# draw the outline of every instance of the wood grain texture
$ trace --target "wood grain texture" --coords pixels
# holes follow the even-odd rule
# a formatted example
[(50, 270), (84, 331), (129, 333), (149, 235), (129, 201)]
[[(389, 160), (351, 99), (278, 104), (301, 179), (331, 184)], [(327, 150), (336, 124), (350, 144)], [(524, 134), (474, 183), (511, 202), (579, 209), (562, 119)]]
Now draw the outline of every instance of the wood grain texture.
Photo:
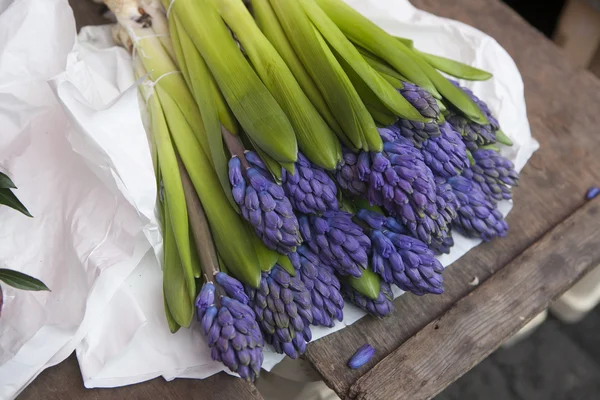
[(170, 400), (211, 400), (216, 399), (263, 400), (255, 386), (240, 379), (221, 373), (204, 380), (180, 379), (168, 382), (161, 378), (135, 385), (117, 388), (103, 389), (86, 389), (83, 384), (76, 358), (73, 354), (68, 359), (56, 366), (46, 370), (19, 396), (18, 400), (116, 400), (147, 400), (151, 399)]
[[(396, 310), (390, 319), (380, 320), (370, 317), (364, 318), (348, 328), (309, 344), (306, 357), (323, 377), (326, 383), (342, 397), (359, 377), (474, 288), (468, 284), (476, 277), (482, 282), (504, 266), (538, 239), (584, 204), (584, 194), (588, 187), (600, 182), (600, 137), (597, 133), (600, 122), (600, 82), (590, 73), (572, 66), (558, 48), (498, 0), (411, 0), (415, 6), (444, 17), (453, 18), (474, 26), (495, 38), (513, 57), (523, 77), (530, 125), (534, 136), (542, 147), (534, 155), (522, 173), (520, 186), (515, 192), (515, 206), (508, 218), (510, 229), (507, 238), (479, 246), (457, 261), (444, 273), (445, 291), (444, 295), (418, 297), (411, 294), (405, 295), (395, 301)], [(378, 350), (375, 357), (360, 370), (349, 370), (345, 364), (353, 351), (368, 342)]]
[(600, 230), (597, 223), (600, 212), (600, 198), (587, 204), (547, 234), (470, 294), (460, 300), (441, 316), (432, 322), (379, 363), (362, 377), (350, 388), (349, 397), (362, 400), (381, 400), (404, 399), (418, 400), (431, 398), (486, 357), (506, 339), (515, 333), (528, 321), (548, 306), (551, 300), (564, 292), (590, 269), (600, 263)]

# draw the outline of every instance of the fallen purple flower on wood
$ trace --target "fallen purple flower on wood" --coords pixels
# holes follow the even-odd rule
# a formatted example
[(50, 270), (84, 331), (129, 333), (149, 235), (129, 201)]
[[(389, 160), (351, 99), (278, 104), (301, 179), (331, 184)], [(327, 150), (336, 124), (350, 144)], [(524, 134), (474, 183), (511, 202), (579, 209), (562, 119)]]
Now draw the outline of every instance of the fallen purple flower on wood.
[(369, 361), (371, 360), (375, 353), (375, 349), (369, 344), (365, 344), (357, 350), (348, 362), (348, 366), (352, 369), (357, 369), (361, 367)]
[(594, 186), (589, 189), (586, 194), (586, 198), (587, 200), (591, 200), (596, 197), (600, 194), (600, 187), (598, 187)]

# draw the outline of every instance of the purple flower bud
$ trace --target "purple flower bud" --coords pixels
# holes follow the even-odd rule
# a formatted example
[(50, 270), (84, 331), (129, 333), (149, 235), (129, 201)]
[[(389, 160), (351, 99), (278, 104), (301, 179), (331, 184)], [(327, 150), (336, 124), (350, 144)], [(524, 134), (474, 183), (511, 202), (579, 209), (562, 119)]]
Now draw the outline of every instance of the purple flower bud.
[(452, 223), (456, 230), (465, 235), (471, 237), (479, 237), (485, 241), (489, 241), (496, 237), (503, 237), (507, 234), (508, 226), (497, 209), (495, 204), (488, 200), (484, 193), (475, 182), (459, 175), (448, 180), (451, 185), (460, 205), (457, 219)]
[(496, 131), (500, 129), (498, 121), (493, 114), (486, 103), (480, 99), (468, 88), (460, 86), (460, 85), (457, 81), (450, 79), (450, 82), (457, 87), (461, 89), (476, 103), (482, 112), (488, 120), (491, 126), (492, 130)]
[[(232, 186), (232, 192), (234, 199), (239, 206), (244, 218), (252, 224), (256, 233), (269, 249), (275, 250), (283, 254), (287, 254), (295, 249), (301, 242), (300, 234), (298, 228), (298, 222), (293, 212), (291, 202), (285, 195), (284, 190), (273, 182), (270, 176), (266, 174), (258, 167), (252, 166), (245, 171), (245, 180), (242, 170), (241, 162), (236, 156), (229, 161), (229, 173)], [(246, 157), (256, 161), (251, 165), (256, 165), (258, 156), (251, 152), (247, 152)]]
[(335, 176), (337, 182), (341, 188), (355, 195), (363, 195), (367, 190), (367, 185), (359, 178), (358, 167), (357, 165), (358, 161), (358, 156), (347, 148), (343, 148), (343, 160), (338, 167)]
[(518, 186), (519, 176), (510, 160), (506, 159), (493, 150), (479, 149), (472, 152), (473, 158), (476, 162), (469, 168), (464, 170), (462, 175), (466, 178), (476, 183), (486, 196), (489, 201), (493, 202), (504, 200), (508, 200), (512, 198), (512, 187)]
[(248, 303), (248, 296), (245, 294), (243, 285), (238, 281), (230, 276), (222, 272), (218, 272), (215, 276), (216, 282), (223, 287), (228, 296), (239, 301), (240, 302), (246, 304)]
[(593, 199), (600, 194), (600, 188), (598, 187), (592, 187), (587, 191), (586, 195), (586, 199), (588, 200), (592, 200)]
[(195, 304), (199, 315), (204, 313), (208, 307), (214, 304), (215, 296), (215, 288), (213, 284), (208, 282), (203, 285), (199, 294), (196, 299), (196, 303)]
[(434, 238), (442, 237), (447, 227), (444, 220), (439, 218), (439, 214), (436, 202), (437, 198), (435, 180), (431, 171), (425, 164), (421, 152), (407, 139), (400, 137), (394, 141), (384, 143), (384, 153), (370, 153), (371, 164), (368, 184), (368, 198), (371, 204), (384, 207), (388, 213), (395, 217), (406, 226), (410, 233), (428, 243)]
[(305, 244), (298, 248), (296, 253), (291, 253), (289, 257), (299, 277), (307, 289), (306, 297), (301, 303), (310, 305), (313, 319), (313, 325), (320, 325), (329, 327), (333, 327), (335, 323), (334, 319), (342, 320), (344, 303), (340, 291), (340, 283), (333, 273), (333, 269), (326, 265), (322, 264), (320, 260)]
[[(223, 296), (219, 306), (213, 305), (215, 288), (211, 282), (204, 284), (196, 302), (197, 306), (204, 309), (201, 319), (203, 331), (211, 348), (211, 356), (213, 360), (220, 361), (232, 371), (237, 373), (243, 378), (252, 382), (258, 374), (262, 361), (262, 348), (264, 344), (263, 338), (254, 313), (244, 302), (248, 299), (236, 293), (243, 301)], [(224, 274), (217, 278), (219, 284), (236, 291), (238, 286), (233, 279)], [(252, 368), (247, 367), (249, 363), (253, 363)]]
[(454, 130), (451, 125), (446, 122), (440, 125), (440, 136), (426, 140), (421, 150), (423, 155), (425, 164), (430, 168), (435, 176), (446, 178), (458, 175), (462, 171), (470, 166), (465, 145), (459, 133)]
[(476, 103), (489, 122), (487, 125), (481, 125), (471, 121), (462, 115), (454, 113), (450, 114), (446, 119), (454, 129), (462, 135), (468, 149), (473, 151), (484, 145), (492, 144), (496, 142), (495, 132), (500, 129), (499, 123), (492, 113), (486, 103), (481, 100), (469, 89), (465, 87), (461, 87), (459, 83), (453, 80), (449, 80), (452, 84), (461, 89)]
[(426, 140), (440, 136), (440, 130), (438, 124), (435, 122), (421, 122), (411, 121), (403, 119), (399, 119), (396, 125), (399, 129), (401, 137), (410, 140), (415, 146), (420, 147)]
[(295, 173), (293, 175), (286, 171), (283, 172), (283, 188), (291, 203), (294, 209), (305, 214), (319, 214), (328, 210), (338, 210), (337, 193), (337, 187), (333, 181), (326, 173), (323, 169), (313, 164), (302, 154), (298, 152), (298, 160), (296, 163)]
[(375, 349), (371, 346), (369, 344), (365, 344), (358, 349), (348, 362), (348, 366), (352, 369), (357, 369), (361, 367), (371, 360), (375, 353)]
[(306, 342), (304, 331), (312, 322), (310, 295), (298, 274), (293, 277), (277, 263), (270, 271), (262, 273), (261, 282), (257, 290), (249, 287), (245, 288), (250, 300), (249, 304), (255, 311), (256, 315), (262, 317), (257, 319), (267, 342), (273, 345), (276, 351), (287, 354), (291, 357), (297, 357), (305, 352)]
[(370, 314), (380, 318), (383, 318), (389, 315), (394, 311), (393, 300), (393, 294), (390, 285), (383, 280), (380, 284), (380, 292), (378, 298), (375, 300), (368, 298), (356, 290), (350, 285), (343, 281), (341, 287), (342, 292), (353, 304), (366, 311)]
[(361, 228), (352, 221), (352, 215), (342, 211), (329, 211), (320, 216), (300, 216), (300, 223), (307, 232), (304, 238), (308, 246), (320, 259), (323, 264), (331, 266), (340, 274), (344, 275), (361, 276), (361, 270), (366, 268), (368, 262), (367, 253), (370, 243), (369, 239), (363, 232)]
[(434, 119), (438, 118), (440, 111), (439, 107), (434, 97), (426, 90), (416, 85), (407, 82), (403, 82), (403, 88), (399, 90), (403, 97), (425, 117)]
[(446, 234), (444, 238), (440, 240), (439, 239), (433, 240), (429, 247), (434, 253), (438, 255), (443, 254), (450, 254), (451, 249), (454, 245), (454, 242), (451, 231), (450, 229)]

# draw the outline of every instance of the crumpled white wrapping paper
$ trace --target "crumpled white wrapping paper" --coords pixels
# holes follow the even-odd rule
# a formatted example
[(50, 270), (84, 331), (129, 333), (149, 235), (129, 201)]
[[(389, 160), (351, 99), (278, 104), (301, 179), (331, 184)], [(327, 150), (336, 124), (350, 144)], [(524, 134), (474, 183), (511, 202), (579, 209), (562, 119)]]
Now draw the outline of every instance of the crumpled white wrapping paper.
[[(12, 398), (44, 368), (62, 361), (75, 347), (86, 387), (110, 387), (136, 383), (159, 376), (171, 379), (178, 377), (205, 378), (224, 369), (221, 364), (212, 361), (199, 331), (182, 329), (175, 335), (170, 334), (164, 318), (160, 267), (150, 247), (160, 254), (160, 236), (154, 210), (156, 191), (146, 135), (142, 122), (129, 56), (123, 49), (113, 47), (107, 27), (84, 28), (74, 49), (74, 22), (66, 0), (20, 0), (6, 7), (0, 2), (0, 76), (0, 168), (7, 170), (20, 188), (18, 194), (36, 218), (30, 219), (0, 208), (0, 263), (40, 277), (53, 291), (49, 293), (24, 293), (5, 288), (6, 303), (0, 324), (0, 398)], [(488, 103), (515, 145), (502, 151), (521, 169), (538, 146), (530, 132), (526, 115), (522, 80), (512, 59), (493, 39), (471, 27), (417, 10), (406, 0), (344, 0), (390, 33), (415, 39), (415, 46), (424, 51), (456, 59), (495, 73), (491, 81), (466, 84)], [(314, 340), (357, 321), (365, 313), (347, 304), (344, 321), (331, 329), (313, 328)], [(452, 253), (440, 259), (446, 267), (480, 242), (456, 236)], [(267, 351), (264, 368), (271, 369), (283, 357)], [(505, 215), (511, 210), (508, 201), (500, 206)]]

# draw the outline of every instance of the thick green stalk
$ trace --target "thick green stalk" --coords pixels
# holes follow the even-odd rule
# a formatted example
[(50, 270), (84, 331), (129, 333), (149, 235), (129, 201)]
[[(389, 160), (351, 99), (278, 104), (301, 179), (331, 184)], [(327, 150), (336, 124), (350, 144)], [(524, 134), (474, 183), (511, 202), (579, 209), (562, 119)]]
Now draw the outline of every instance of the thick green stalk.
[[(382, 141), (373, 119), (369, 112), (369, 117), (362, 115), (366, 111), (368, 114), (368, 110), (355, 86), (353, 85), (354, 92), (358, 95), (360, 101), (356, 103), (357, 115), (360, 115), (359, 122), (361, 125), (361, 129), (363, 146), (363, 150), (368, 151), (381, 151), (383, 147)], [(321, 45), (330, 63), (338, 75), (344, 77), (352, 86), (352, 82), (344, 70), (333, 51), (327, 44), (322, 36), (315, 27), (316, 38)]]
[(235, 116), (245, 131), (261, 149), (279, 162), (295, 162), (297, 158), (297, 144), (294, 131), (286, 115), (240, 51), (223, 22), (212, 0), (178, 0), (173, 3), (171, 11), (175, 13), (185, 30), (204, 59)]
[(192, 246), (196, 253), (198, 261), (195, 265), (199, 267), (193, 271), (196, 278), (202, 277), (201, 270), (207, 271), (218, 271), (218, 259), (208, 221), (203, 207), (195, 190), (192, 182), (181, 160), (179, 159), (179, 166), (186, 200), (188, 215), (194, 246)]
[(176, 152), (173, 146), (163, 111), (156, 94), (152, 94), (148, 100), (148, 104), (152, 121), (152, 134), (154, 145), (157, 151), (164, 192), (165, 208), (165, 219), (170, 221), (170, 228), (175, 238), (182, 267), (182, 275), (185, 279), (190, 300), (194, 301), (196, 295), (192, 259), (190, 248), (190, 237), (185, 197), (180, 175)]
[(303, 0), (302, 4), (309, 17), (328, 43), (330, 47), (334, 49), (338, 60), (345, 60), (344, 70), (348, 73), (347, 65), (369, 88), (372, 93), (391, 111), (396, 115), (405, 119), (423, 122), (428, 122), (428, 119), (424, 118), (393, 86), (382, 77), (366, 62), (353, 44), (348, 40), (344, 34), (322, 10), (316, 4), (313, 0)]
[(304, 92), (308, 97), (331, 128), (338, 136), (342, 134), (342, 129), (329, 108), (317, 86), (309, 74), (296, 54), (277, 18), (277, 17), (268, 0), (252, 0), (251, 3), (254, 17), (257, 24), (266, 37), (276, 49), (291, 71)]
[(169, 25), (171, 41), (172, 42), (175, 55), (175, 61), (179, 69), (182, 73), (185, 81), (190, 88), (191, 86), (190, 78), (183, 51), (180, 41), (178, 30), (175, 23), (174, 15), (171, 15), (170, 18)]
[(295, 0), (269, 0), (287, 37), (304, 66), (311, 76), (337, 120), (342, 127), (344, 135), (339, 136), (342, 141), (350, 141), (353, 147), (368, 150), (369, 146), (366, 142), (365, 138), (373, 136), (373, 130), (377, 130), (372, 119), (348, 78), (318, 32), (313, 26), (300, 3)]
[(149, 73), (149, 79), (157, 85), (172, 95), (177, 105), (192, 128), (196, 138), (201, 143), (203, 148), (208, 152), (209, 147), (207, 138), (204, 132), (204, 126), (200, 113), (192, 95), (189, 90), (181, 73), (166, 52), (159, 40), (153, 34), (152, 29), (136, 29), (135, 34), (138, 39), (135, 45), (138, 50), (137, 53), (145, 68)]
[(164, 303), (165, 314), (169, 328), (170, 332), (172, 333), (176, 333), (180, 328), (181, 327), (174, 318), (170, 310), (168, 305), (166, 296), (164, 294), (164, 288), (163, 290), (163, 305)]
[(180, 257), (168, 210), (168, 200), (165, 204), (165, 218), (163, 221), (163, 236), (164, 240), (163, 247), (164, 258), (163, 267), (163, 291), (166, 305), (167, 317), (170, 327), (173, 330), (175, 326), (171, 326), (170, 315), (178, 326), (189, 327), (194, 313), (194, 299), (190, 299), (188, 281), (183, 273), (184, 269)]
[(454, 60), (422, 52), (415, 49), (430, 65), (442, 72), (460, 79), (475, 81), (484, 81), (494, 77), (491, 73)]
[(227, 24), (241, 43), (255, 70), (288, 117), (294, 129), (300, 150), (314, 163), (328, 170), (334, 170), (341, 159), (341, 148), (339, 142), (334, 134), (305, 94), (288, 67), (276, 50), (260, 30), (245, 6), (241, 0), (217, 0), (219, 12)]
[(236, 278), (253, 287), (257, 287), (260, 281), (260, 267), (253, 244), (252, 233), (247, 225), (229, 204), (215, 172), (210, 166), (209, 158), (195, 139), (192, 130), (174, 101), (167, 92), (158, 87), (158, 95), (163, 106), (173, 141), (203, 206), (209, 221), (210, 229), (219, 254), (221, 255), (228, 268)]
[[(203, 83), (211, 93), (211, 97), (215, 101), (220, 122), (232, 133), (237, 134), (238, 132), (237, 123), (222, 94), (212, 74), (208, 71), (207, 79)], [(187, 69), (185, 57), (201, 57), (195, 48), (193, 53), (184, 53), (182, 49), (178, 52), (176, 47), (177, 60), (183, 72), (189, 87), (192, 88), (192, 83), (189, 75)], [(170, 22), (171, 34), (174, 43), (179, 41), (179, 36), (185, 36), (184, 40), (191, 41), (181, 26), (181, 23), (177, 21), (175, 14), (170, 14)], [(195, 102), (199, 103), (197, 97)], [(205, 65), (204, 60), (200, 61)], [(192, 95), (196, 96), (195, 91)]]
[[(234, 202), (231, 192), (231, 188), (228, 176), (228, 164), (221, 134), (221, 126), (217, 108), (218, 96), (215, 95), (217, 89), (211, 86), (211, 82), (213, 82), (211, 73), (186, 32), (182, 29), (177, 28), (178, 35), (188, 71), (190, 88), (200, 112), (204, 126), (204, 132), (209, 146), (212, 163), (216, 172), (222, 187), (231, 205), (237, 210), (239, 206)], [(176, 27), (181, 26), (176, 16), (173, 17)]]
[(432, 93), (435, 97), (441, 97), (430, 79), (410, 56), (404, 51), (398, 51), (403, 47), (408, 51), (407, 47), (349, 6), (340, 0), (316, 0), (321, 9), (325, 12), (350, 40), (359, 46), (364, 48), (386, 61), (398, 71), (412, 82)]
[(154, 0), (143, 0), (140, 5), (142, 6), (145, 12), (151, 16), (152, 28), (165, 49), (173, 61), (175, 61), (176, 55), (173, 44), (169, 36), (169, 28), (166, 16), (160, 6), (156, 7)]

